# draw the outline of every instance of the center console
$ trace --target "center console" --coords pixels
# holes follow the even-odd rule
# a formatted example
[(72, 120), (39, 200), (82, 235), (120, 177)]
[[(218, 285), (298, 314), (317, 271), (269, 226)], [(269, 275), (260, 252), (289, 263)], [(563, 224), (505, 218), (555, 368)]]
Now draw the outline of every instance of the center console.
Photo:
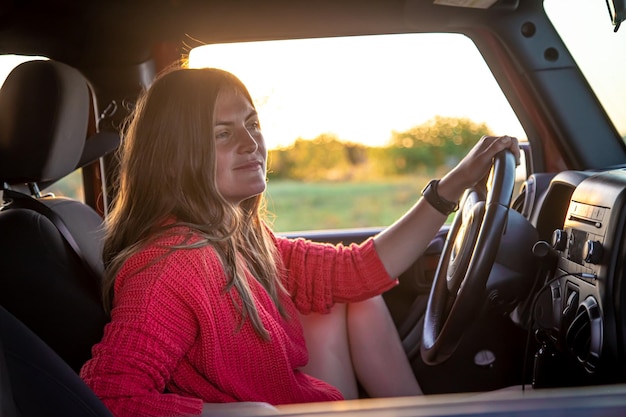
[(534, 311), (534, 320), (542, 335), (543, 349), (547, 350), (550, 357), (558, 356), (569, 372), (561, 376), (570, 383), (607, 382), (624, 375), (623, 369), (614, 369), (615, 363), (622, 363), (623, 349), (626, 344), (621, 329), (624, 323), (622, 306), (626, 300), (623, 284), (626, 269), (621, 261), (625, 258), (626, 170), (613, 170), (592, 175), (578, 184), (572, 194), (562, 228), (554, 229), (551, 245), (557, 256), (555, 268), (547, 278)]

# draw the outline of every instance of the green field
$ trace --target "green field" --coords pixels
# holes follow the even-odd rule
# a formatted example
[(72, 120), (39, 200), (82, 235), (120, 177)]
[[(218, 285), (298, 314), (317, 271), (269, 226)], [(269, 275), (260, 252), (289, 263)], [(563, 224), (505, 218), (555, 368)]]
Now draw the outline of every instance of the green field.
[[(278, 232), (320, 229), (383, 226), (390, 224), (416, 202), (423, 187), (429, 179), (418, 177), (412, 177), (376, 182), (303, 182), (287, 180), (273, 180), (269, 182), (267, 192), (267, 207), (270, 214), (270, 223), (273, 222), (273, 229)], [(82, 179), (79, 170), (55, 184), (47, 190), (59, 195), (82, 199)]]
[(379, 182), (316, 182), (312, 183), (280, 180), (269, 181), (267, 192), (267, 202), (268, 210), (273, 216), (273, 229), (278, 232), (324, 229), (381, 226), (387, 226), (400, 216), (418, 200), (421, 190), (427, 182), (427, 178), (412, 177)]
[[(288, 180), (271, 180), (268, 185), (266, 196), (270, 222), (276, 232), (299, 231), (321, 229), (387, 226), (397, 219), (418, 200), (421, 190), (430, 178), (417, 176), (380, 181), (358, 182), (303, 182)], [(82, 199), (80, 170), (76, 172), (55, 184), (47, 190), (59, 195)]]

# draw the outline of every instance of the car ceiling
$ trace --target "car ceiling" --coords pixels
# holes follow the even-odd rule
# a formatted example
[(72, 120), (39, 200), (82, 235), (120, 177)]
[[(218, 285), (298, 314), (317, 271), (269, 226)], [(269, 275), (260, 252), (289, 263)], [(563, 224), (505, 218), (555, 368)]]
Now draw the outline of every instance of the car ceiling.
[(486, 13), (513, 7), (518, 0), (501, 0), (489, 11), (432, 5), (432, 0), (267, 0), (89, 0), (4, 0), (0, 6), (0, 53), (10, 53), (47, 56), (82, 68), (103, 65), (131, 65), (143, 62), (150, 58), (154, 45), (167, 42), (185, 45), (189, 48), (206, 43), (309, 37), (355, 35), (443, 29), (451, 22), (459, 22), (461, 17), (479, 13)]

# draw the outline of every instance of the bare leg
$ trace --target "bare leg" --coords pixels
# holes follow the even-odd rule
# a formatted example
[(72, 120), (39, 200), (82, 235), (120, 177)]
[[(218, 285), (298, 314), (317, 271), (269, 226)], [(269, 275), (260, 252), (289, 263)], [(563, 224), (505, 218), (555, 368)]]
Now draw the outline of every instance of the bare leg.
[(309, 355), (309, 363), (302, 369), (305, 373), (329, 383), (339, 389), (346, 399), (358, 399), (358, 392), (356, 379), (350, 356), (350, 351), (348, 343), (347, 316), (347, 304), (336, 304), (329, 314), (312, 313), (308, 315), (300, 315), (302, 325)]
[(310, 375), (325, 381), (338, 388), (347, 400), (358, 398), (356, 377), (371, 397), (384, 397), (418, 395), (422, 392), (414, 376), (391, 317), (382, 297), (382, 295), (359, 303), (345, 304), (336, 304), (330, 313), (325, 315), (315, 313), (300, 316), (309, 353), (310, 359), (303, 371)]
[(348, 312), (347, 316), (350, 351), (354, 369), (359, 381), (371, 397), (409, 396), (423, 394), (413, 372), (392, 319), (382, 296), (377, 296), (359, 303), (352, 303), (348, 305)]

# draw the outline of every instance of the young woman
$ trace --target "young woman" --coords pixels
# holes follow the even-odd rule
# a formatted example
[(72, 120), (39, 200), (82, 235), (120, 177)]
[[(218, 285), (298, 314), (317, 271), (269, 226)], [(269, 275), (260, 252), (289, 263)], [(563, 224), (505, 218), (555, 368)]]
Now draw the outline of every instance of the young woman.
[[(421, 199), (394, 225), (360, 245), (334, 246), (276, 237), (263, 221), (263, 195), (266, 185), (266, 149), (255, 107), (244, 85), (230, 73), (214, 69), (178, 69), (159, 77), (138, 104), (122, 145), (119, 192), (107, 224), (104, 258), (106, 266), (105, 301), (111, 308), (111, 321), (106, 327), (102, 341), (93, 348), (93, 357), (81, 370), (82, 378), (117, 416), (199, 415), (213, 404), (245, 401), (273, 404), (336, 400), (356, 396), (354, 373), (371, 395), (408, 395), (420, 393), (380, 294), (396, 285), (396, 278), (416, 260), (447, 217)], [(520, 157), (516, 139), (505, 137), (483, 137), (463, 161), (438, 183), (439, 197), (453, 201), (486, 174), (494, 155), (507, 147)], [(399, 373), (387, 382), (381, 378), (395, 370)], [(312, 351), (310, 364), (307, 343)], [(305, 340), (302, 322), (309, 338)], [(320, 333), (328, 337), (313, 339)]]

